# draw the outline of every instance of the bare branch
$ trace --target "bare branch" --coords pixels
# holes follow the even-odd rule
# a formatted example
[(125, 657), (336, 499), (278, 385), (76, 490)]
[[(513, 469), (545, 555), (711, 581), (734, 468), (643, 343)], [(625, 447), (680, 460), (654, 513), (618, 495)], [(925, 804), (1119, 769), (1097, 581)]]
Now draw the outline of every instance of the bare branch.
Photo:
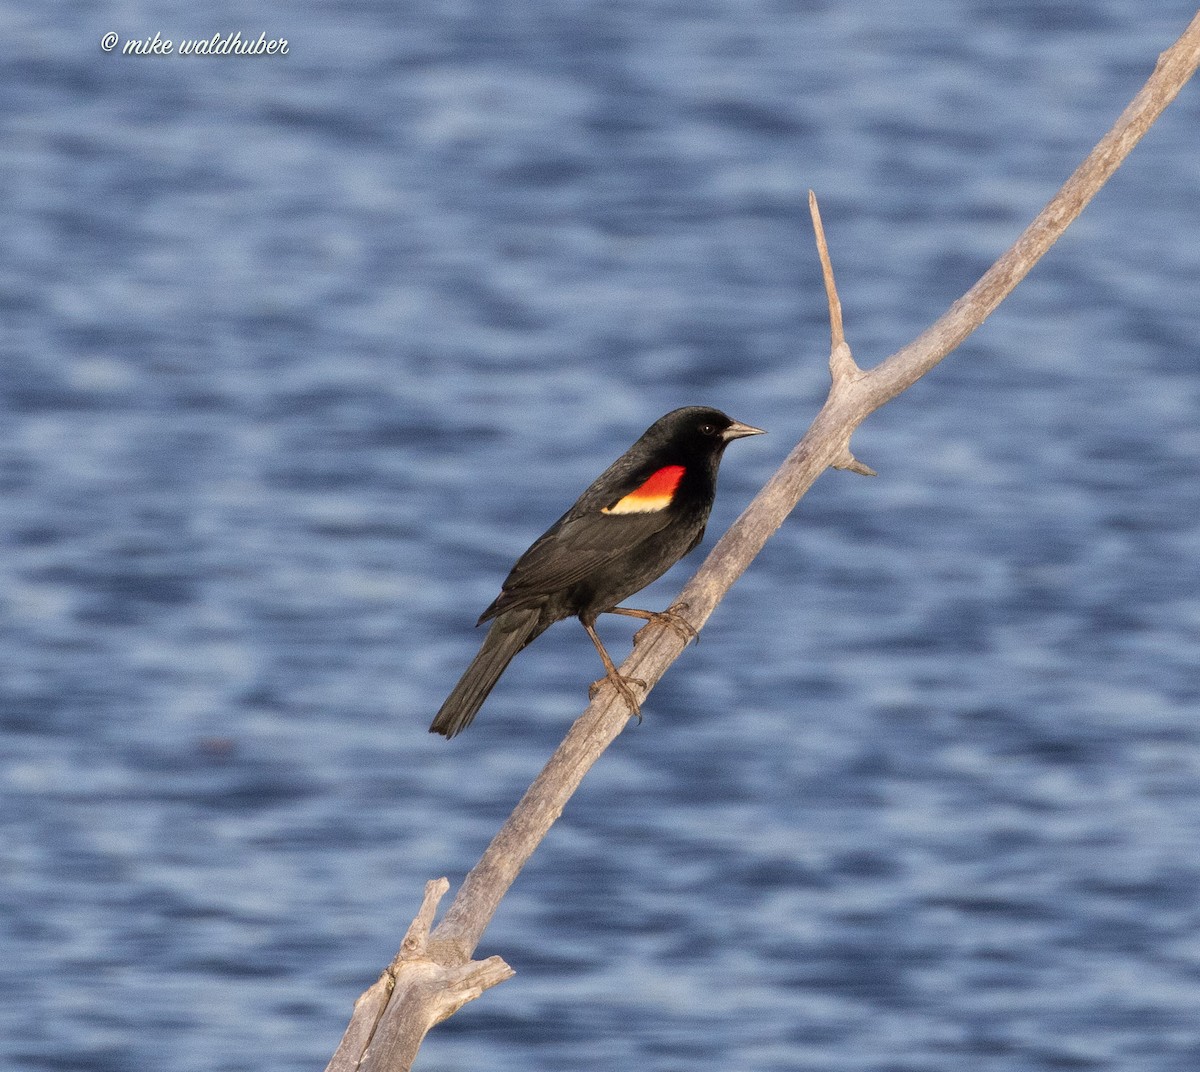
[(1194, 73), (1200, 60), (1200, 11), (1180, 38), (1159, 57), (1153, 74), (1112, 127), (1008, 251), (982, 276), (978, 282), (926, 331), (874, 369), (874, 409), (891, 400), (940, 362), (985, 320), (1043, 256), (1092, 199)]
[[(837, 292), (832, 265), (816, 195), (809, 190), (809, 205), (828, 302), (831, 331), (830, 367), (832, 384), (830, 397), (862, 380), (864, 374), (855, 362), (844, 334), (841, 304)], [(841, 450), (830, 463), (833, 467), (869, 476), (877, 475), (874, 470), (859, 461), (850, 451), (849, 439), (852, 429), (848, 429)]]
[[(833, 270), (816, 194), (810, 189), (808, 197), (811, 218), (827, 296), (831, 329), (831, 370), (834, 380), (838, 379), (838, 368), (834, 365), (832, 355), (836, 355), (845, 349), (845, 356), (849, 356), (844, 333), (841, 302), (837, 292)], [(855, 372), (859, 371), (855, 365)]]
[[(1176, 43), (1160, 56), (1154, 73), (1108, 133), (1006, 254), (927, 331), (866, 373), (856, 365), (844, 337), (840, 306), (815, 196), (810, 201), (830, 309), (832, 386), (828, 397), (807, 433), (732, 527), (721, 538), (673, 607), (696, 631), (816, 479), (830, 465), (871, 473), (849, 453), (850, 435), (869, 414), (897, 396), (937, 364), (985, 320), (1090, 201), (1200, 64), (1200, 13)], [(328, 1072), (359, 1068), (387, 1072), (408, 1069), (420, 1041), (431, 1026), (512, 972), (498, 957), (476, 964), (469, 960), (504, 895), (589, 769), (624, 727), (629, 713), (612, 689), (603, 689), (585, 710), (465, 880), (442, 922), (429, 934), (429, 922), (444, 887), (429, 892), (396, 960), (356, 1006), (354, 1018)], [(645, 681), (648, 692), (686, 646), (682, 633), (656, 621), (640, 631), (620, 674)]]

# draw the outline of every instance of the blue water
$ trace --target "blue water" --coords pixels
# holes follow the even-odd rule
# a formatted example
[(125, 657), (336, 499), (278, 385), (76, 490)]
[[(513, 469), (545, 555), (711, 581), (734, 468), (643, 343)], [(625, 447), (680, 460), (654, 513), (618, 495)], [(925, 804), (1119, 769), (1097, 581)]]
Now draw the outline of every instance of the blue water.
[[(0, 100), (0, 1067), (20, 1070), (282, 1072), (325, 1065), (360, 993), (391, 957), (430, 877), (459, 881), (580, 709), (599, 666), (582, 629), (560, 624), (517, 660), (468, 734), (448, 744), (425, 728), (480, 639), (471, 626), (516, 556), (653, 418), (681, 403), (707, 402), (772, 432), (729, 450), (711, 532), (723, 531), (802, 433), (826, 391), (827, 324), (804, 197), (819, 192), (856, 356), (870, 366), (936, 318), (1014, 238), (1125, 105), (1195, 9), (1183, 0), (595, 3), (309, 3), (179, 9), (169, 4), (6, 6)], [(1200, 1069), (1200, 362), (1200, 96), (1193, 84), (1006, 306), (936, 372), (861, 428), (854, 449), (881, 476), (825, 475), (601, 762), (506, 899), (479, 952), (501, 954), (519, 973), (429, 1035), (418, 1066), (426, 1069), (981, 1072)], [(135, 57), (100, 51), (101, 34), (182, 39), (235, 31), (290, 39), (286, 57)], [(665, 606), (698, 556), (640, 600)], [(622, 654), (633, 623), (613, 621), (604, 633)]]

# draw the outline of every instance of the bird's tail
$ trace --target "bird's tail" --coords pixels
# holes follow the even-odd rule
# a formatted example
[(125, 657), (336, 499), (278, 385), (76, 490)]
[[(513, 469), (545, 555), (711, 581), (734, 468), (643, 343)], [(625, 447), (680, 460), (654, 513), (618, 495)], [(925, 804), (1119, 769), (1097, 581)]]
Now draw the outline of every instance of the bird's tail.
[(537, 609), (505, 611), (494, 620), (479, 651), (436, 715), (429, 729), (450, 739), (469, 726), (484, 701), (513, 657), (536, 635), (539, 613)]

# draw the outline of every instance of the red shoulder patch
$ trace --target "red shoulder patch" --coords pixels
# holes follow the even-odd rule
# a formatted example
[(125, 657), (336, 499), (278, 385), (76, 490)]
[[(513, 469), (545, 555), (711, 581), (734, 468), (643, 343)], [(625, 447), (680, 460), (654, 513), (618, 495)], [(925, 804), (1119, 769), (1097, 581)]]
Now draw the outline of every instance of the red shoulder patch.
[(618, 514), (656, 512), (669, 506), (685, 471), (684, 466), (672, 465), (661, 468), (652, 474), (638, 487), (610, 506), (603, 508), (601, 512), (607, 514)]

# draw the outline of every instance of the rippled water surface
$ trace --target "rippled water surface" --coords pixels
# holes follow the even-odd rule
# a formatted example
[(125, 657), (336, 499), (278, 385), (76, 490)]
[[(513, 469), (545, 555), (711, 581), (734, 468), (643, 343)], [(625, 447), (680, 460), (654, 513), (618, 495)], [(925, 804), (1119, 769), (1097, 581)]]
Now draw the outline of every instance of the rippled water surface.
[[(0, 91), (0, 534), (0, 1066), (16, 1069), (288, 1072), (325, 1065), (359, 995), (393, 954), (429, 877), (461, 878), (585, 702), (598, 665), (582, 629), (558, 625), (515, 662), (470, 733), (447, 744), (425, 727), (480, 639), (471, 626), (515, 557), (650, 421), (677, 404), (709, 402), (772, 433), (730, 449), (707, 545), (741, 509), (806, 427), (826, 391), (827, 325), (804, 198), (820, 194), (856, 355), (872, 365), (933, 320), (1007, 246), (1119, 113), (1194, 11), (1181, 0), (618, 3), (310, 3), (242, 5), (9, 5)], [(854, 448), (881, 476), (824, 475), (580, 790), (503, 905), (479, 952), (502, 954), (519, 974), (430, 1034), (418, 1066), (431, 1069), (998, 1072), (1062, 1069), (1182, 1072), (1200, 1067), (1200, 361), (1200, 98), (1190, 85), (1081, 219), (990, 322), (919, 386), (866, 422)], [(185, 38), (232, 32), (289, 39), (286, 57), (133, 57), (101, 52), (100, 36)], [(642, 599), (665, 606), (698, 556)], [(604, 634), (623, 653), (632, 623), (613, 621)]]

